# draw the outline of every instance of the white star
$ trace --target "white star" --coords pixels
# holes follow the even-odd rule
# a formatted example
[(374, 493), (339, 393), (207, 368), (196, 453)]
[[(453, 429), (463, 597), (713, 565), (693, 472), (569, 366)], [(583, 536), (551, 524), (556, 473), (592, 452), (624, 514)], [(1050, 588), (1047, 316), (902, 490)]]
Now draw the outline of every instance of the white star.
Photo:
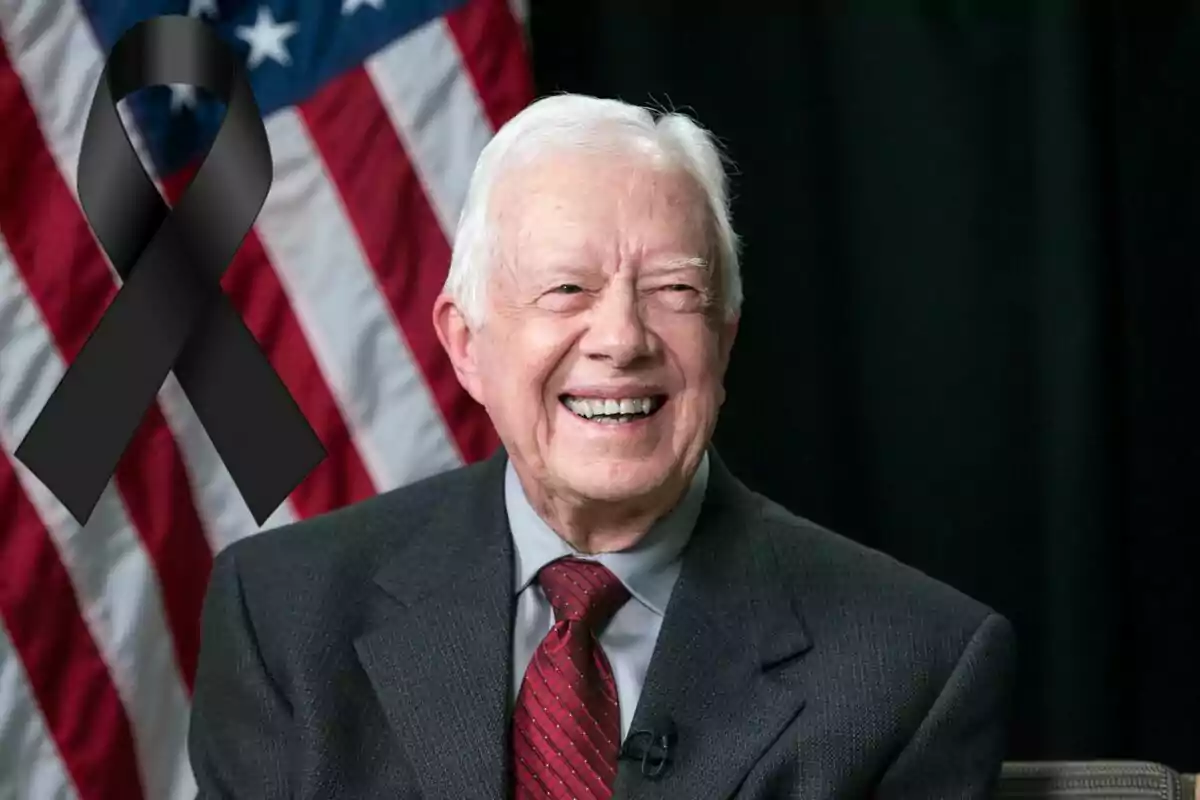
[(342, 15), (350, 15), (356, 11), (364, 5), (367, 5), (382, 12), (385, 0), (342, 0)]
[(214, 19), (218, 17), (219, 11), (216, 4), (218, 0), (189, 0), (189, 7), (188, 16), (193, 17), (201, 17), (206, 15), (210, 16)]
[(194, 109), (196, 105), (196, 90), (194, 86), (187, 84), (170, 84), (170, 90), (171, 94), (170, 107), (172, 113), (178, 112), (184, 108), (189, 108)]
[(247, 60), (248, 66), (253, 70), (269, 57), (285, 67), (291, 63), (291, 58), (286, 48), (286, 40), (298, 32), (298, 24), (294, 22), (276, 23), (268, 6), (260, 6), (255, 24), (251, 26), (237, 26), (236, 35), (250, 45), (250, 53)]

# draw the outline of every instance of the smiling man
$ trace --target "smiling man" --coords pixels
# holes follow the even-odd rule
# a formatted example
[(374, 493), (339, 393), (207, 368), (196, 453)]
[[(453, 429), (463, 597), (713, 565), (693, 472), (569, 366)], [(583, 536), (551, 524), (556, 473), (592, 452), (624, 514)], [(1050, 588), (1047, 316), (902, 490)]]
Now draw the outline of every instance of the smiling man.
[(1014, 649), (1011, 626), (988, 608), (914, 570), (801, 519), (741, 485), (710, 445), (741, 310), (741, 281), (722, 158), (708, 133), (687, 118), (589, 97), (557, 96), (534, 103), (496, 134), (476, 165), (445, 289), (432, 311), (434, 324), (462, 385), (487, 409), (504, 446), (494, 457), (321, 517), (246, 539), (219, 554), (206, 604), (190, 746), (201, 797), (506, 798), (872, 798), (879, 800), (988, 797), (1003, 756)]

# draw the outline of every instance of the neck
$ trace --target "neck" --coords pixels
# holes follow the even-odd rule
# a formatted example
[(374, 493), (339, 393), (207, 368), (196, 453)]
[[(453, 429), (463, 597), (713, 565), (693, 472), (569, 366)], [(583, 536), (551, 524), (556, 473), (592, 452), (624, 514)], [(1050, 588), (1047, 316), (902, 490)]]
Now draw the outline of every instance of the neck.
[(647, 496), (618, 501), (605, 501), (554, 492), (522, 478), (521, 483), (532, 506), (554, 531), (579, 552), (591, 555), (625, 550), (635, 545), (646, 536), (654, 524), (676, 506), (688, 488), (689, 481), (674, 482)]

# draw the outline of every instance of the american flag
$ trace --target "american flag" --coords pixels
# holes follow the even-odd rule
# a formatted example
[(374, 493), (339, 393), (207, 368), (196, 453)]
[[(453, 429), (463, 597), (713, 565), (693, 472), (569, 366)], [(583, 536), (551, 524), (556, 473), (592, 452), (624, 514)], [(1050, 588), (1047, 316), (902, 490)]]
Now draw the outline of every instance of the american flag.
[[(12, 454), (120, 285), (77, 204), (76, 169), (84, 125), (106, 52), (139, 20), (171, 12), (205, 18), (242, 55), (265, 121), (275, 163), (274, 187), (222, 284), (325, 445), (329, 455), (262, 528), (316, 515), (490, 454), (497, 440), (483, 411), (461, 390), (432, 330), (431, 305), (448, 269), (451, 238), (476, 158), (495, 129), (533, 99), (520, 6), (493, 0), (0, 0), (0, 798), (178, 798), (194, 796), (186, 739), (202, 600), (215, 552), (262, 529), (255, 524), (174, 377), (169, 377), (89, 521), (82, 528)], [(166, 197), (179, 197), (219, 123), (221, 109), (185, 86), (143, 90), (122, 105), (127, 127)]]

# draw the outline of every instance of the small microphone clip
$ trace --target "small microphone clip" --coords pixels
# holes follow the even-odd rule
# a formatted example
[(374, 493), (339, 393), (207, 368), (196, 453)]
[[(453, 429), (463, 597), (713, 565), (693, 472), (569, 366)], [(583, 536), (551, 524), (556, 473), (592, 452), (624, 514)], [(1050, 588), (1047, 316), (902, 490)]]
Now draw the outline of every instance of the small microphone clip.
[(630, 760), (640, 761), (640, 769), (643, 776), (653, 780), (659, 778), (665, 773), (670, 760), (671, 748), (675, 745), (677, 738), (675, 726), (669, 718), (651, 728), (633, 731), (627, 739), (623, 748), (622, 756)]

